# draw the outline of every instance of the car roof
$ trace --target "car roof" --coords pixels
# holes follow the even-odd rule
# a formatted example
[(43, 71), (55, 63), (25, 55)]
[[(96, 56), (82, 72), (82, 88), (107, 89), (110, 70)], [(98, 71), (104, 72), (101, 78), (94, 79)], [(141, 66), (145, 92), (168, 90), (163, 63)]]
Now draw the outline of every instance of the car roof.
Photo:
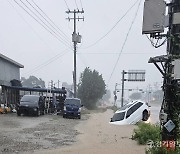
[(34, 97), (40, 97), (40, 95), (24, 95), (22, 96)]
[(123, 112), (127, 111), (130, 107), (139, 102), (143, 103), (144, 105), (144, 102), (140, 100), (134, 100), (136, 101), (132, 101), (126, 104), (122, 107), (118, 109), (115, 113)]
[(28, 99), (26, 98), (30, 99), (28, 98), (34, 98), (38, 99), (42, 96), (36, 95), (23, 95), (23, 96), (20, 101), (22, 101), (22, 99)]
[(67, 101), (68, 99), (71, 100), (79, 100), (80, 102), (80, 99), (78, 98), (66, 98)]

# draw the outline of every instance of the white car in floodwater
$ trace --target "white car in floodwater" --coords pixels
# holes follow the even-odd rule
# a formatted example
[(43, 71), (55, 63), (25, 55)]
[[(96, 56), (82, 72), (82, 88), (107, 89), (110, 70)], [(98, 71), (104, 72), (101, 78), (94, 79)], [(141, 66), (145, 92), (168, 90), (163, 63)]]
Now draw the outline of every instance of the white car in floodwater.
[(147, 121), (149, 119), (150, 113), (149, 107), (148, 104), (142, 101), (138, 100), (134, 101), (133, 101), (125, 105), (116, 111), (111, 119), (110, 124), (120, 125), (135, 124), (140, 121), (142, 120), (143, 121)]

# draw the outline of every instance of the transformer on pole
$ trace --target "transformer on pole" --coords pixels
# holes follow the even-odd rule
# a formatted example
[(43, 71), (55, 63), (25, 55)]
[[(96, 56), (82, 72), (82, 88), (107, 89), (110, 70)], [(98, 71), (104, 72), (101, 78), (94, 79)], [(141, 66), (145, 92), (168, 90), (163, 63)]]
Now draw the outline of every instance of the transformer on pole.
[(84, 13), (84, 10), (80, 11), (81, 10), (75, 10), (71, 11), (69, 10), (65, 12), (68, 14), (72, 13), (74, 16), (73, 18), (68, 18), (70, 17), (66, 18), (70, 21), (70, 20), (74, 20), (74, 31), (72, 35), (72, 41), (74, 45), (74, 68), (73, 75), (74, 91), (74, 96), (76, 99), (77, 95), (77, 81), (76, 77), (77, 79), (76, 75), (77, 77), (76, 72), (77, 68), (76, 67), (76, 57), (77, 47), (77, 43), (81, 43), (81, 35), (79, 35), (79, 32), (77, 35), (76, 30), (76, 20), (83, 20), (84, 22), (84, 16), (83, 18), (77, 17), (76, 18), (76, 14), (80, 14)]

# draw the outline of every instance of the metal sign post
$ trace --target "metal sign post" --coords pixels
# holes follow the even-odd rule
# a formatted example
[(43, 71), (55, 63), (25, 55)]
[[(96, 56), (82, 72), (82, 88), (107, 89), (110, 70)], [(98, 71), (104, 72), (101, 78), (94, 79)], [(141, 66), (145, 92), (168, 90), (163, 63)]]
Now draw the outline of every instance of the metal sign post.
[[(139, 82), (137, 81), (141, 82), (145, 81), (145, 70), (130, 70), (127, 72), (126, 73), (123, 69), (122, 74), (122, 86), (121, 101), (121, 108), (123, 106), (124, 100), (124, 81), (126, 81)], [(125, 74), (128, 74), (128, 79), (125, 79)]]

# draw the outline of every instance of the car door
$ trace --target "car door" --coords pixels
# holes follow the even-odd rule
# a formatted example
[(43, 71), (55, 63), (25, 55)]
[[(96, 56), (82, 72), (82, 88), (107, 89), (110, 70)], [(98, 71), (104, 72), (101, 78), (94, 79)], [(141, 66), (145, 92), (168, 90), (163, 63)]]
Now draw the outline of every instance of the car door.
[(144, 104), (140, 102), (139, 102), (135, 104), (129, 109), (128, 110), (126, 116), (126, 120), (128, 124), (134, 124), (138, 122), (138, 121), (142, 119), (142, 113), (143, 112), (139, 111), (139, 108)]
[(142, 112), (143, 112), (141, 108), (141, 106), (144, 104), (140, 102), (138, 102), (134, 107), (134, 112), (132, 116), (133, 116), (134, 120), (133, 124), (135, 124), (139, 121), (142, 120)]

